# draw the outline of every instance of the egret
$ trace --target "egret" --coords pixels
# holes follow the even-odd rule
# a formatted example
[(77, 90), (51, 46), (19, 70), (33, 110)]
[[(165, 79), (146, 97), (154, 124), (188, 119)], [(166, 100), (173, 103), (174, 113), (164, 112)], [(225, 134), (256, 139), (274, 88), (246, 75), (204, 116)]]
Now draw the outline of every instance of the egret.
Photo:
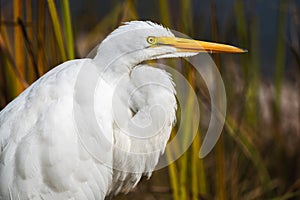
[[(175, 37), (170, 30), (150, 21), (134, 21), (123, 24), (106, 37), (98, 47), (96, 57), (67, 61), (52, 69), (36, 81), (5, 107), (0, 113), (0, 199), (4, 200), (19, 199), (23, 200), (32, 199), (59, 199), (98, 200), (117, 193), (130, 191), (139, 181), (142, 176), (150, 177), (165, 147), (175, 120), (176, 105), (175, 90), (171, 75), (162, 69), (154, 68), (143, 63), (144, 61), (162, 58), (193, 56), (201, 52), (220, 52), (239, 53), (245, 51), (233, 46)], [(121, 105), (126, 111), (133, 124), (142, 124), (149, 119), (149, 111), (151, 118), (150, 127), (159, 126), (156, 134), (149, 137), (141, 138), (148, 134), (147, 130), (133, 133), (126, 133), (116, 122), (116, 118), (121, 118), (118, 113), (113, 111), (115, 105)], [(93, 114), (100, 128), (99, 135), (86, 124), (87, 116), (73, 116), (89, 107), (93, 108)], [(89, 91), (87, 87), (96, 75), (98, 84)], [(164, 113), (160, 113), (158, 109), (151, 109), (155, 105), (159, 105), (164, 109)], [(118, 104), (114, 104), (115, 94), (119, 95)], [(91, 92), (93, 101), (85, 96)], [(127, 123), (128, 130), (136, 131), (141, 129), (131, 129)], [(141, 87), (150, 81), (154, 84)], [(166, 123), (159, 123), (163, 118)], [(80, 128), (78, 123), (84, 124)], [(80, 76), (83, 81), (78, 81)]]

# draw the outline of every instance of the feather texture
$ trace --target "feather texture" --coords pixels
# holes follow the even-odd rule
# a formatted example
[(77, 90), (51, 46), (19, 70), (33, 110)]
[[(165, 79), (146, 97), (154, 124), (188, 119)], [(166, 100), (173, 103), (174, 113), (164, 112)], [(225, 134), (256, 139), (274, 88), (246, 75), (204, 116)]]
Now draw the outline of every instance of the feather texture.
[[(111, 34), (99, 47), (98, 53), (94, 59), (80, 59), (66, 62), (54, 68), (35, 82), (0, 112), (0, 200), (19, 199), (25, 200), (34, 199), (42, 199), (46, 200), (59, 199), (98, 200), (117, 193), (130, 191), (139, 181), (142, 175), (150, 177), (167, 142), (175, 119), (176, 102), (174, 85), (169, 74), (162, 70), (138, 64), (142, 61), (151, 59), (173, 49), (169, 47), (156, 50), (149, 49), (146, 39), (151, 33), (164, 36), (173, 36), (169, 30), (151, 22), (131, 22), (121, 27)], [(87, 126), (84, 130), (78, 130), (78, 122), (74, 117), (74, 108), (81, 109), (87, 107), (93, 107), (97, 123), (101, 126), (101, 133), (96, 138)], [(94, 105), (89, 105), (90, 101), (84, 98), (88, 91), (78, 94), (78, 78), (84, 68), (86, 72), (84, 79), (80, 86), (90, 85), (90, 77), (97, 75), (98, 81), (94, 91)], [(119, 116), (116, 105), (126, 109), (130, 120), (123, 124), (116, 120)], [(116, 34), (120, 35), (126, 31), (124, 44), (114, 39)], [(111, 148), (104, 147), (101, 142), (105, 139), (111, 143)], [(104, 159), (111, 160), (111, 165), (97, 158), (97, 154)], [(95, 142), (86, 144), (82, 138), (90, 139)], [(120, 98), (119, 104), (114, 104), (116, 98)], [(138, 30), (131, 34), (127, 30)], [(83, 120), (87, 116), (81, 116)], [(135, 42), (131, 41), (136, 38)]]

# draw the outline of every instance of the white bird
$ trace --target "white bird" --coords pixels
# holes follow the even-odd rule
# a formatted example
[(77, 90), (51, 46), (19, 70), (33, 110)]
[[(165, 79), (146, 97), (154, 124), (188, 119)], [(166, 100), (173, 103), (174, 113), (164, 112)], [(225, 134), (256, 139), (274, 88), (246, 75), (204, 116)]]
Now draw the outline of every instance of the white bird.
[[(175, 37), (170, 30), (152, 22), (133, 21), (121, 26), (111, 33), (99, 46), (95, 57), (68, 61), (54, 68), (36, 81), (0, 112), (0, 200), (30, 199), (57, 200), (63, 199), (94, 200), (103, 199), (107, 196), (130, 191), (139, 181), (142, 175), (150, 177), (165, 147), (175, 120), (176, 105), (174, 84), (170, 75), (164, 70), (141, 64), (144, 61), (161, 58), (192, 56), (204, 51), (215, 52), (243, 52), (243, 50), (232, 46), (198, 41)], [(99, 127), (99, 132), (95, 132), (89, 123), (93, 121), (87, 113), (91, 107), (93, 112), (90, 116), (94, 116)], [(119, 109), (124, 115), (118, 114)], [(155, 134), (148, 132), (155, 131)]]

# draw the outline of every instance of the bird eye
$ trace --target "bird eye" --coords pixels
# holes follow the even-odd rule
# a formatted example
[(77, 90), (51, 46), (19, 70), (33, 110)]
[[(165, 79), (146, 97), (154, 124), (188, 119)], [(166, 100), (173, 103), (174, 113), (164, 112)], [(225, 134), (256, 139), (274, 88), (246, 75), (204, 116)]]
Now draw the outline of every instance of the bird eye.
[(152, 36), (150, 36), (147, 38), (147, 42), (151, 44), (154, 44), (156, 42), (156, 38)]

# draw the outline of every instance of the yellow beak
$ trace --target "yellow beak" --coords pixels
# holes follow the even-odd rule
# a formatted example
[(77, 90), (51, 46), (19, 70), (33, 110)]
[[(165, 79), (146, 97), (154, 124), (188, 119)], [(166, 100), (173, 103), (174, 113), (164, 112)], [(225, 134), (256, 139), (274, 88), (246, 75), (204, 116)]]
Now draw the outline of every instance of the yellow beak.
[(159, 45), (167, 45), (175, 47), (180, 52), (198, 52), (219, 53), (243, 53), (248, 51), (237, 47), (235, 47), (230, 45), (215, 43), (202, 41), (192, 40), (192, 39), (165, 37), (160, 37), (156, 38), (156, 44)]

